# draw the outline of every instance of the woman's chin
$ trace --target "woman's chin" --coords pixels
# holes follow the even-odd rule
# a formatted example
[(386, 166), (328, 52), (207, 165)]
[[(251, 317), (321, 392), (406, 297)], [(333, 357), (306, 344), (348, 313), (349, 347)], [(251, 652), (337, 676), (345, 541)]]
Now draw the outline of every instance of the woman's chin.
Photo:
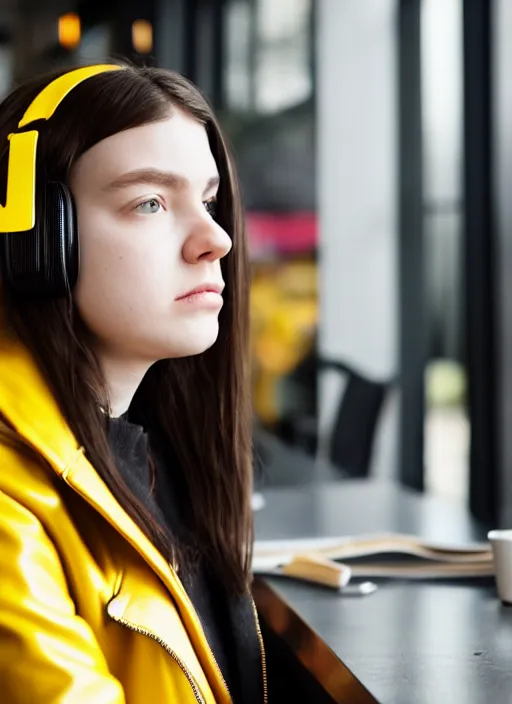
[(179, 340), (175, 338), (171, 341), (168, 357), (172, 358), (194, 356), (201, 354), (213, 346), (217, 340), (219, 330), (218, 319), (210, 323), (206, 323), (196, 326), (192, 326), (187, 330), (180, 330)]

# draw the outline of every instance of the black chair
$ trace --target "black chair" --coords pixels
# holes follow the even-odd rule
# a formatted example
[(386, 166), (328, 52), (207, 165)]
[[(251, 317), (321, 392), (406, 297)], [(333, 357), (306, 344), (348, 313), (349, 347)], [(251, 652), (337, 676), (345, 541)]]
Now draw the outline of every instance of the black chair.
[[(316, 375), (325, 370), (334, 370), (346, 377), (346, 384), (336, 414), (328, 444), (327, 456), (331, 464), (338, 468), (343, 476), (356, 477), (364, 477), (368, 475), (370, 466), (376, 430), (380, 415), (387, 393), (395, 381), (377, 381), (368, 379), (344, 362), (312, 356), (306, 363), (315, 365)], [(312, 455), (316, 455), (319, 443), (317, 418), (300, 414), (290, 414), (279, 423), (277, 435), (287, 443)]]

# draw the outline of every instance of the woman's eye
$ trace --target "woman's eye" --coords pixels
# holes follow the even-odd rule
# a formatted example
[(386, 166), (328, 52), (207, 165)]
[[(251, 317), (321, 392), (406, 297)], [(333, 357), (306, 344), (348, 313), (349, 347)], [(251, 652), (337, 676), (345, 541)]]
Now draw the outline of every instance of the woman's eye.
[(212, 198), (208, 200), (203, 202), (203, 204), (206, 210), (210, 216), (214, 219), (216, 218), (217, 210), (217, 200), (216, 198)]
[(143, 214), (153, 214), (159, 212), (161, 206), (160, 202), (156, 199), (152, 198), (138, 205), (136, 209), (139, 212)]

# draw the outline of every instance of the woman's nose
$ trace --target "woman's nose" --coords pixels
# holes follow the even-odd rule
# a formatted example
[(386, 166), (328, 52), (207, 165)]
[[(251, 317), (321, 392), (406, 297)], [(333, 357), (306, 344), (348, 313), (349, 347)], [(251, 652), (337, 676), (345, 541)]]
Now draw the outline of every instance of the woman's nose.
[(189, 263), (195, 263), (200, 260), (215, 261), (222, 258), (228, 254), (232, 247), (232, 243), (231, 239), (224, 229), (209, 217), (208, 220), (203, 220), (197, 224), (195, 229), (187, 238), (183, 247), (183, 257)]

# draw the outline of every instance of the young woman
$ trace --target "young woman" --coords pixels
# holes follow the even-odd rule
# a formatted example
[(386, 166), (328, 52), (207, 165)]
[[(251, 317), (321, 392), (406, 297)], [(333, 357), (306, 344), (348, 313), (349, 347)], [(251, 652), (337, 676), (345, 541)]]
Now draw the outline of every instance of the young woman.
[[(267, 700), (264, 645), (249, 587), (251, 552), (251, 469), (247, 347), (248, 269), (241, 205), (233, 165), (216, 121), (202, 95), (180, 75), (156, 68), (105, 67), (82, 79), (42, 76), (16, 89), (0, 107), (0, 223), (21, 222), (26, 216), (14, 207), (30, 180), (31, 158), (17, 146), (37, 132), (35, 171), (35, 230), (0, 234), (2, 273), (0, 355), (0, 674), (2, 704), (110, 704), (263, 702)], [(50, 285), (60, 251), (47, 263), (53, 227), (71, 227), (76, 219), (80, 256), (79, 273), (66, 270), (64, 291)], [(51, 212), (54, 183), (68, 187), (72, 212)], [(35, 237), (39, 242), (33, 265), (45, 271), (27, 270), (25, 257)], [(65, 82), (70, 83), (58, 101), (55, 96)]]

